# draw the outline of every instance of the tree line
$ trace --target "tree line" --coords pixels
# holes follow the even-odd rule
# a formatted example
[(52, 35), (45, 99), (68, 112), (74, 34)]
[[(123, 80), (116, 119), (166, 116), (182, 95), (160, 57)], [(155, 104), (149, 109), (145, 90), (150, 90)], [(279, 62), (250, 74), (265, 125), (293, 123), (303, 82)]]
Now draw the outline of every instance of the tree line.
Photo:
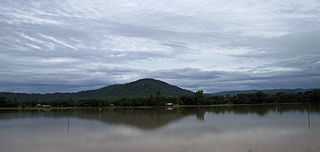
[(197, 92), (190, 96), (170, 97), (162, 96), (160, 91), (155, 94), (146, 97), (122, 98), (117, 99), (103, 98), (81, 98), (74, 96), (65, 96), (61, 97), (53, 96), (48, 96), (42, 95), (41, 97), (30, 95), (0, 95), (0, 107), (33, 107), (41, 105), (46, 105), (58, 107), (70, 107), (74, 106), (85, 107), (94, 107), (117, 106), (164, 106), (173, 105), (208, 105), (231, 104), (270, 104), (293, 103), (305, 103), (320, 104), (320, 90), (316, 90), (304, 92), (296, 93), (281, 93), (269, 94), (261, 92), (234, 95), (216, 96), (205, 95), (202, 90), (197, 91)]

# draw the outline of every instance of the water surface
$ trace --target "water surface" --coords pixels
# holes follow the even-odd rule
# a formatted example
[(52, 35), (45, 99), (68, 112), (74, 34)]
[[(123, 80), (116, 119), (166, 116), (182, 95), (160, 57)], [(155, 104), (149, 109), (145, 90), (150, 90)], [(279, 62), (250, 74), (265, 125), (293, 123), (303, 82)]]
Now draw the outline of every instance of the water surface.
[(166, 110), (111, 110), (97, 111), (93, 110), (77, 111), (59, 111), (43, 112), (39, 111), (27, 112), (0, 112), (0, 151), (3, 152), (170, 152), (272, 152), (320, 152), (320, 109), (314, 106), (305, 106), (297, 105), (295, 106), (271, 106), (221, 108), (201, 109), (184, 109), (168, 111)]

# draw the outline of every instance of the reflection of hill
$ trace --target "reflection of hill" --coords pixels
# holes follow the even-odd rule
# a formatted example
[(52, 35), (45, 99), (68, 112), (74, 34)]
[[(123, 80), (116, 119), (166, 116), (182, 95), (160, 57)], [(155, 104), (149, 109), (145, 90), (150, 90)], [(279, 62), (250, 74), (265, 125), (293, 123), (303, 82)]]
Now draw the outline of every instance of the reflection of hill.
[(139, 128), (140, 129), (156, 129), (167, 125), (171, 122), (173, 122), (192, 114), (193, 113), (185, 113), (174, 111), (162, 111), (142, 110), (122, 110), (118, 111), (105, 111), (98, 113), (94, 112), (86, 113), (82, 113), (77, 114), (77, 116), (85, 119), (93, 119), (97, 120), (111, 124), (122, 125), (126, 125)]
[(115, 111), (111, 110), (103, 111), (99, 112), (94, 110), (88, 110), (84, 111), (79, 111), (47, 112), (20, 112), (0, 113), (0, 119), (5, 119), (28, 118), (44, 117), (55, 118), (68, 118), (68, 117), (84, 119), (93, 120), (97, 120), (106, 123), (111, 124), (122, 125), (126, 125), (134, 127), (141, 129), (156, 129), (167, 125), (172, 122), (179, 120), (194, 113), (190, 112), (167, 111), (139, 110), (117, 110)]
[(58, 111), (42, 112), (38, 111), (28, 112), (25, 111), (21, 112), (6, 112), (0, 111), (0, 119), (35, 118), (39, 117), (58, 118), (75, 118), (100, 121), (108, 124), (123, 125), (134, 127), (141, 129), (150, 130), (160, 128), (165, 126), (171, 123), (179, 120), (184, 118), (188, 116), (195, 116), (198, 120), (206, 121), (204, 116), (206, 112), (214, 114), (234, 113), (238, 115), (247, 114), (256, 114), (260, 116), (264, 116), (270, 112), (275, 112), (282, 113), (291, 111), (302, 112), (320, 112), (320, 106), (302, 105), (284, 105), (278, 106), (272, 105), (274, 106), (243, 106), (225, 107), (203, 108), (197, 109), (199, 108), (182, 109), (170, 111), (162, 110), (157, 110), (153, 109), (149, 110), (106, 110), (102, 111), (90, 110)]

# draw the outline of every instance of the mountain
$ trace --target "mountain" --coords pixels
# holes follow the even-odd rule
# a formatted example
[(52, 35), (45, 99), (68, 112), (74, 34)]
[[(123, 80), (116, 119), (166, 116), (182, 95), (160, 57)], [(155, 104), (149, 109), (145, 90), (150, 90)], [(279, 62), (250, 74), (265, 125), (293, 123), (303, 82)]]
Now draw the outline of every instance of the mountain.
[(285, 93), (289, 94), (293, 93), (291, 94), (297, 93), (301, 93), (314, 90), (315, 89), (267, 89), (265, 90), (247, 90), (231, 91), (227, 91), (214, 93), (208, 94), (206, 95), (213, 96), (225, 96), (227, 95), (232, 96), (240, 94), (250, 94), (260, 92), (267, 94)]
[(77, 94), (81, 96), (94, 97), (92, 96), (99, 97), (110, 97), (114, 98), (125, 97), (148, 97), (151, 95), (157, 95), (174, 97), (186, 95), (192, 95), (193, 93), (194, 92), (184, 89), (178, 87), (159, 80), (151, 79), (141, 79), (136, 81), (124, 84), (121, 84), (113, 85), (98, 89), (94, 90), (78, 92)]
[(31, 94), (25, 93), (14, 93), (4, 92), (0, 93), (0, 98), (5, 98), (11, 101), (27, 102), (42, 101), (49, 102), (53, 101), (70, 100), (83, 100), (110, 99), (132, 98), (141, 97), (150, 97), (151, 95), (155, 96), (158, 95), (164, 97), (173, 97), (193, 95), (193, 92), (188, 90), (184, 89), (178, 87), (159, 80), (151, 79), (141, 79), (136, 81), (128, 83), (122, 84), (118, 84), (109, 86), (94, 90), (83, 91), (72, 93), (57, 93), (39, 94), (35, 93)]

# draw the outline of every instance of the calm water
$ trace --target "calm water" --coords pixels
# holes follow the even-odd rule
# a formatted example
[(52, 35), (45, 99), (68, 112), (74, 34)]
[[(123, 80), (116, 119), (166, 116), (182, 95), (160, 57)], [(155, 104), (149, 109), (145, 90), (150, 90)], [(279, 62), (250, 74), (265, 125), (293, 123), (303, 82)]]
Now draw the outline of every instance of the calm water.
[(0, 112), (0, 151), (3, 152), (320, 152), (320, 112), (319, 108), (312, 106), (307, 106), (302, 108), (297, 106), (263, 107), (259, 107), (218, 108), (206, 109), (172, 110), (173, 111), (159, 110), (109, 110), (100, 112), (92, 110), (83, 111), (45, 112)]

